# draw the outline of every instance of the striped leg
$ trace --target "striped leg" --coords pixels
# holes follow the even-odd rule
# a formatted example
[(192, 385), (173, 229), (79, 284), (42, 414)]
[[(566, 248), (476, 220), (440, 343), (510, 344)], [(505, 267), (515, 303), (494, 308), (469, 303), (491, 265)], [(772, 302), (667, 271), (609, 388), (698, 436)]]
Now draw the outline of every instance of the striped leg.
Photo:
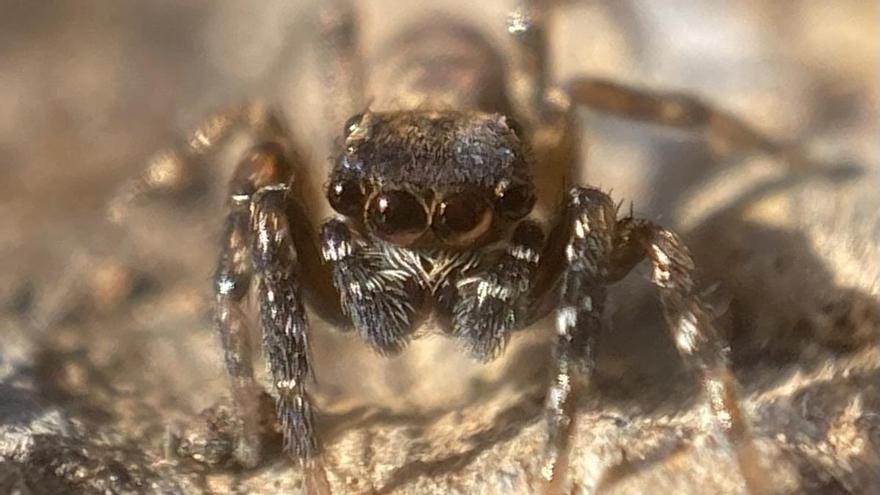
[(700, 299), (695, 278), (695, 266), (688, 250), (675, 233), (644, 220), (623, 218), (617, 224), (608, 276), (613, 281), (624, 277), (637, 263), (646, 258), (651, 262), (653, 269), (652, 281), (658, 292), (672, 339), (680, 355), (687, 365), (696, 372), (714, 417), (714, 423), (731, 448), (750, 493), (756, 494), (773, 493), (754, 446), (748, 420), (741, 408), (738, 396), (738, 384), (729, 367), (728, 346), (713, 324), (711, 309)]
[(740, 406), (737, 381), (730, 369), (728, 357), (729, 349), (726, 343), (713, 324), (710, 310), (698, 295), (694, 278), (694, 264), (688, 250), (675, 233), (658, 226), (645, 222), (635, 229), (633, 240), (640, 244), (653, 266), (652, 280), (658, 291), (672, 338), (682, 358), (697, 374), (714, 417), (716, 426), (723, 435), (733, 452), (750, 493), (757, 494), (771, 493), (768, 477), (760, 463), (760, 457), (755, 449), (748, 420)]
[(251, 255), (255, 270), (259, 275), (258, 291), (261, 323), (263, 330), (263, 349), (268, 360), (277, 396), (277, 412), (284, 437), (284, 450), (299, 461), (310, 461), (320, 450), (315, 435), (313, 413), (305, 388), (306, 381), (311, 378), (307, 330), (308, 326), (296, 269), (297, 257), (290, 234), (286, 213), (287, 189), (283, 187), (267, 186), (255, 192), (251, 205)]
[(616, 220), (616, 208), (607, 195), (595, 189), (575, 188), (570, 195), (565, 217), (568, 228), (565, 249), (567, 265), (563, 273), (561, 299), (557, 314), (558, 337), (556, 350), (557, 372), (547, 400), (549, 434), (548, 455), (543, 474), (550, 484), (550, 492), (558, 493), (563, 485), (569, 446), (567, 444), (575, 403), (573, 382), (576, 375), (589, 380), (594, 365), (593, 346), (600, 328), (606, 286), (626, 276), (637, 263), (647, 258), (654, 267), (652, 281), (658, 290), (672, 338), (683, 360), (697, 372), (712, 411), (716, 424), (731, 447), (751, 493), (770, 493), (767, 478), (754, 448), (748, 422), (739, 404), (736, 379), (729, 369), (726, 344), (712, 323), (711, 312), (697, 294), (693, 262), (687, 249), (674, 233), (646, 221), (627, 218)]
[(566, 84), (564, 89), (573, 103), (587, 107), (593, 110), (635, 120), (702, 132), (710, 143), (726, 153), (761, 152), (779, 159), (794, 172), (815, 171), (819, 165), (803, 155), (803, 150), (796, 144), (782, 142), (775, 140), (758, 129), (730, 113), (716, 108), (697, 97), (683, 93), (650, 91), (646, 89), (627, 86), (616, 82), (601, 79), (577, 78)]
[(259, 141), (281, 139), (286, 134), (281, 118), (276, 111), (262, 104), (253, 103), (234, 106), (215, 113), (206, 118), (199, 126), (185, 137), (182, 145), (160, 151), (151, 158), (141, 175), (125, 182), (113, 196), (108, 205), (108, 215), (112, 221), (119, 223), (123, 221), (131, 204), (141, 198), (154, 193), (176, 193), (184, 191), (191, 186), (201, 171), (205, 158), (229, 140), (239, 130), (252, 130)]
[(238, 166), (230, 187), (232, 210), (228, 218), (225, 242), (215, 277), (215, 289), (217, 296), (217, 323), (233, 388), (233, 395), (242, 428), (236, 451), (239, 461), (246, 466), (255, 466), (260, 460), (259, 418), (257, 410), (259, 387), (255, 382), (248, 338), (241, 306), (251, 280), (251, 270), (256, 275), (264, 355), (268, 361), (276, 397), (276, 410), (284, 440), (284, 451), (306, 469), (307, 483), (311, 492), (327, 493), (327, 485), (319, 455), (320, 449), (314, 426), (314, 413), (305, 383), (312, 377), (308, 340), (308, 324), (301, 294), (298, 260), (288, 215), (289, 191), (293, 170), (283, 146), (273, 143), (263, 143), (252, 148)]
[(616, 208), (607, 195), (595, 189), (574, 188), (569, 195), (561, 228), (566, 230), (564, 251), (566, 260), (557, 315), (557, 337), (555, 349), (556, 372), (546, 400), (548, 437), (546, 457), (542, 475), (549, 484), (549, 493), (560, 493), (567, 470), (569, 439), (576, 400), (573, 380), (586, 381), (588, 386), (595, 365), (594, 356), (595, 341), (601, 329), (606, 290), (608, 268), (616, 220)]
[(260, 435), (258, 406), (261, 390), (255, 379), (252, 359), (253, 355), (248, 322), (243, 309), (253, 275), (249, 256), (250, 214), (245, 205), (235, 205), (227, 218), (221, 253), (214, 279), (216, 299), (215, 320), (224, 353), (225, 364), (230, 380), (235, 411), (239, 421), (239, 429), (235, 437), (234, 458), (245, 467), (256, 467), (262, 456), (262, 440)]

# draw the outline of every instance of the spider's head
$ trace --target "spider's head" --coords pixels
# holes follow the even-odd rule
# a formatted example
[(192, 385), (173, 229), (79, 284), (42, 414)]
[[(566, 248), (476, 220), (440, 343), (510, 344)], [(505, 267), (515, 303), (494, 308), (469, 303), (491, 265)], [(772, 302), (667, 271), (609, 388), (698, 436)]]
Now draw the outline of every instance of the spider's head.
[(462, 248), (490, 241), (505, 227), (527, 215), (535, 204), (534, 187), (529, 175), (524, 147), (511, 120), (499, 114), (448, 112), (411, 111), (357, 114), (346, 122), (344, 148), (334, 167), (327, 190), (327, 197), (332, 207), (374, 236), (399, 246), (436, 245)]

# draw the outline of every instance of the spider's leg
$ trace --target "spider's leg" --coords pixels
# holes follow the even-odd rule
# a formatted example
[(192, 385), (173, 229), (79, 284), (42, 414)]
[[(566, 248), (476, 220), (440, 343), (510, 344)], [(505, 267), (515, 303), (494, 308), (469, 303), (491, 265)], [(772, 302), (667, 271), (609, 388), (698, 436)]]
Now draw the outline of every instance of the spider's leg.
[(252, 259), (259, 278), (258, 290), (259, 294), (260, 318), (263, 329), (263, 346), (268, 359), (278, 397), (277, 411), (285, 439), (285, 451), (300, 459), (308, 459), (318, 453), (318, 446), (313, 427), (313, 415), (304, 384), (311, 374), (308, 351), (307, 322), (296, 271), (296, 253), (290, 237), (289, 228), (285, 214), (286, 190), (281, 187), (270, 187), (256, 191), (251, 208), (251, 227), (255, 233), (252, 239)]
[[(607, 273), (616, 222), (616, 208), (610, 198), (599, 190), (579, 187), (570, 191), (561, 224), (556, 228), (563, 234), (556, 237), (565, 259), (562, 273), (560, 299), (556, 310), (557, 336), (554, 353), (556, 372), (546, 400), (548, 437), (547, 450), (542, 475), (550, 484), (549, 492), (556, 493), (561, 490), (567, 469), (570, 430), (572, 426), (576, 384), (588, 386), (595, 366), (594, 355), (595, 342), (602, 327), (602, 317), (606, 296)], [(548, 251), (558, 248), (549, 244)]]
[(771, 493), (768, 477), (760, 463), (760, 457), (754, 446), (748, 419), (740, 406), (737, 381), (730, 369), (728, 357), (729, 348), (713, 323), (712, 311), (700, 298), (696, 285), (694, 264), (689, 251), (675, 233), (646, 221), (625, 218), (619, 222), (615, 257), (615, 277), (623, 276), (636, 262), (646, 256), (653, 266), (652, 282), (657, 288), (672, 338), (682, 359), (697, 373), (717, 426), (732, 449), (750, 493)]
[(515, 56), (516, 79), (525, 85), (524, 91), (528, 96), (530, 108), (543, 109), (546, 90), (549, 83), (548, 78), (548, 52), (546, 27), (548, 12), (544, 5), (549, 2), (542, 0), (521, 0), (508, 16), (507, 21), (507, 31), (514, 38), (516, 50)]
[(325, 123), (331, 134), (327, 137), (332, 140), (338, 137), (344, 122), (355, 113), (363, 110), (364, 98), (364, 68), (359, 43), (359, 17), (353, 2), (349, 0), (333, 0), (325, 3), (319, 12), (321, 31), (321, 43), (318, 50), (320, 73), (324, 87), (328, 89), (330, 98), (324, 99)]
[(248, 262), (256, 275), (263, 350), (268, 362), (276, 398), (276, 411), (284, 439), (284, 451), (306, 468), (309, 485), (321, 492), (326, 484), (319, 455), (320, 447), (314, 428), (314, 413), (305, 383), (312, 377), (308, 340), (308, 324), (301, 292), (298, 258), (289, 217), (289, 191), (293, 170), (283, 146), (273, 143), (264, 143), (254, 147), (239, 165), (231, 184), (232, 212), (229, 216), (225, 248), (221, 256), (216, 278), (218, 328), (223, 343), (237, 407), (245, 434), (238, 452), (245, 455), (244, 461), (251, 464), (258, 460), (259, 446), (255, 440), (258, 416), (246, 401), (252, 400), (256, 391), (246, 335), (246, 328), (240, 305), (246, 293), (249, 280)]
[(680, 92), (660, 92), (628, 86), (604, 79), (577, 78), (565, 84), (564, 89), (574, 104), (581, 105), (596, 111), (667, 126), (701, 131), (713, 145), (726, 152), (760, 152), (778, 158), (794, 171), (801, 172), (815, 171), (818, 165), (805, 156), (800, 146), (775, 140), (750, 124), (729, 113), (714, 107), (697, 97)]
[(215, 319), (223, 350), (227, 372), (230, 378), (234, 405), (241, 425), (237, 435), (234, 455), (237, 461), (246, 467), (254, 467), (259, 463), (262, 451), (260, 434), (258, 405), (261, 390), (255, 379), (252, 358), (253, 354), (248, 324), (242, 306), (249, 289), (253, 273), (249, 256), (250, 214), (246, 204), (236, 204), (227, 216), (222, 248), (214, 278), (215, 308)]
[(151, 158), (143, 172), (138, 176), (123, 183), (113, 196), (108, 205), (108, 214), (111, 220), (118, 223), (124, 219), (130, 204), (145, 196), (155, 193), (175, 193), (184, 191), (196, 180), (207, 157), (239, 130), (251, 130), (257, 136), (259, 141), (279, 139), (286, 134), (282, 120), (275, 110), (257, 102), (235, 106), (219, 111), (209, 116), (194, 130), (184, 137), (182, 144), (172, 148), (161, 150)]
[(468, 350), (475, 358), (486, 361), (498, 356), (503, 349), (512, 331), (528, 324), (533, 284), (544, 243), (544, 235), (539, 225), (526, 219), (517, 226), (512, 236), (510, 245), (490, 269), (463, 277), (456, 282), (456, 292), (452, 310), (453, 333), (463, 341)]
[(255, 191), (261, 187), (289, 181), (290, 169), (281, 146), (273, 143), (264, 143), (252, 148), (239, 163), (229, 188), (230, 208), (222, 240), (222, 246), (214, 278), (214, 291), (216, 300), (215, 319), (224, 353), (226, 368), (231, 380), (233, 398), (242, 431), (237, 432), (235, 457), (243, 465), (251, 468), (259, 462), (261, 455), (261, 444), (259, 432), (259, 403), (260, 387), (255, 380), (252, 358), (252, 348), (249, 329), (243, 306), (249, 290), (254, 273), (254, 266), (251, 253), (253, 233), (251, 203)]
[(380, 354), (393, 354), (402, 350), (409, 341), (410, 334), (415, 325), (418, 311), (423, 301), (424, 291), (416, 275), (400, 268), (389, 262), (390, 254), (355, 237), (347, 225), (341, 220), (331, 219), (322, 226), (321, 233), (322, 253), (324, 260), (332, 264), (333, 283), (338, 292), (343, 313), (347, 316), (362, 339)]

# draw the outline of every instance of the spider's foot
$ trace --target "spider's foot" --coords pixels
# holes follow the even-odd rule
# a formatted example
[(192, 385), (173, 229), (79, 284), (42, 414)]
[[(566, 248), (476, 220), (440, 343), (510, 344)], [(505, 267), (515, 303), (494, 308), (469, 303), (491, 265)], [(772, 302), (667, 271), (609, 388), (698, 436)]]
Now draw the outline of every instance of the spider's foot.
[(304, 465), (305, 486), (306, 488), (305, 495), (332, 495), (332, 491), (326, 474), (326, 470), (322, 458), (318, 457), (308, 462)]
[(272, 399), (268, 394), (261, 394), (260, 420), (255, 428), (247, 428), (247, 422), (237, 416), (232, 405), (224, 401), (202, 412), (196, 421), (186, 426), (182, 432), (170, 436), (168, 449), (170, 456), (178, 459), (191, 460), (210, 469), (251, 469), (257, 467), (265, 458), (281, 453), (281, 437), (274, 428), (274, 407)]
[(503, 351), (512, 331), (523, 326), (531, 301), (529, 297), (544, 241), (544, 235), (539, 225), (527, 220), (520, 223), (514, 231), (508, 249), (502, 253), (492, 268), (485, 272), (463, 278), (456, 283), (457, 299), (453, 309), (453, 324), (454, 332), (473, 356), (482, 361), (488, 361), (496, 357)]

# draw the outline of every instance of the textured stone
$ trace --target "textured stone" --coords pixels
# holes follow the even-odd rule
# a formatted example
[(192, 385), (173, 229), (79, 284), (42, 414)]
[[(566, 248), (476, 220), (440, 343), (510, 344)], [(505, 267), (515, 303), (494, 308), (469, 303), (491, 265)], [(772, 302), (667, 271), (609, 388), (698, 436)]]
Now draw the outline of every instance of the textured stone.
[[(1, 20), (0, 45), (7, 47), (0, 96), (0, 260), (0, 493), (300, 493), (303, 477), (276, 451), (258, 470), (238, 472), (225, 456), (229, 417), (222, 414), (227, 385), (210, 321), (210, 276), (228, 163), (220, 160), (204, 195), (195, 201), (156, 201), (137, 210), (123, 231), (103, 222), (103, 203), (119, 181), (139, 170), (145, 157), (174, 139), (169, 127), (191, 126), (202, 113), (242, 94), (268, 94), (293, 82), (296, 91), (279, 96), (306, 142), (317, 133), (315, 84), (299, 77), (311, 35), (304, 5), (273, 0), (244, 10), (238, 2), (191, 2), (175, 5), (120, 1), (102, 6), (101, 16), (77, 3), (19, 3)], [(764, 156), (735, 161), (692, 136), (586, 114), (590, 180), (623, 200), (636, 199), (636, 211), (685, 232), (716, 307), (733, 344), (734, 360), (763, 460), (779, 493), (880, 493), (880, 310), (880, 224), (877, 56), (877, 8), (869, 2), (830, 0), (789, 5), (746, 2), (710, 12), (705, 4), (681, 1), (664, 3), (633, 1), (576, 3), (557, 19), (559, 77), (582, 71), (650, 86), (691, 89), (777, 136), (798, 136), (823, 162), (841, 169), (854, 162), (864, 173), (856, 179), (794, 178)], [(386, 361), (316, 321), (317, 397), (330, 484), (336, 493), (536, 493), (542, 443), (541, 399), (548, 372), (548, 330), (519, 335), (504, 358), (487, 366), (474, 365), (451, 342), (433, 338), (419, 341), (401, 357)], [(608, 333), (600, 341), (597, 389), (580, 401), (570, 477), (573, 493), (743, 493), (743, 481), (722, 445), (703, 428), (706, 418), (697, 387), (675, 354), (642, 271), (612, 290)], [(404, 12), (384, 1), (372, 6), (367, 47), (403, 22)], [(501, 28), (505, 5), (478, 7), (472, 2), (458, 10), (484, 26)]]

